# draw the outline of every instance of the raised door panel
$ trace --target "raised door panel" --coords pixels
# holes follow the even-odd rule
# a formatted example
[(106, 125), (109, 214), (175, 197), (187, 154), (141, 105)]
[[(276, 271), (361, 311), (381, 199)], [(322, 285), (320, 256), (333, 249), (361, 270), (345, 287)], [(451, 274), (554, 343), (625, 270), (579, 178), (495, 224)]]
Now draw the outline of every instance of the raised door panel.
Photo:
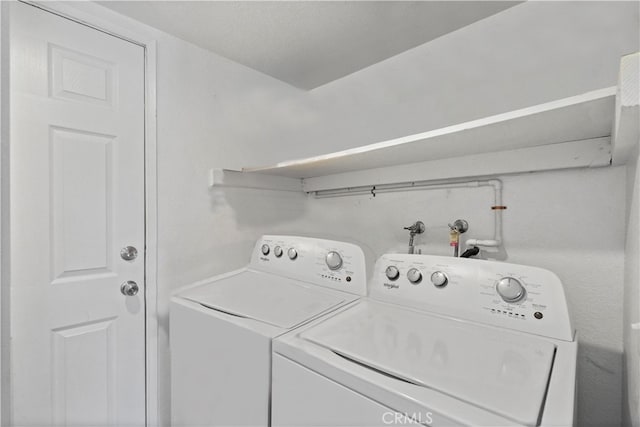
[(115, 382), (116, 358), (116, 340), (114, 323), (117, 319), (112, 318), (52, 330), (53, 406), (53, 417), (56, 425), (82, 424), (87, 425), (114, 425), (116, 421), (116, 386)]
[(113, 258), (112, 230), (113, 226), (113, 162), (112, 153), (114, 140), (113, 136), (94, 134), (76, 130), (51, 128), (51, 179), (52, 247), (53, 283), (62, 283), (79, 277), (88, 280), (95, 276), (115, 275), (112, 268)]
[(53, 44), (49, 44), (49, 87), (50, 96), (60, 99), (91, 103), (106, 106), (113, 106), (117, 95), (117, 76), (115, 64), (89, 55), (67, 49)]

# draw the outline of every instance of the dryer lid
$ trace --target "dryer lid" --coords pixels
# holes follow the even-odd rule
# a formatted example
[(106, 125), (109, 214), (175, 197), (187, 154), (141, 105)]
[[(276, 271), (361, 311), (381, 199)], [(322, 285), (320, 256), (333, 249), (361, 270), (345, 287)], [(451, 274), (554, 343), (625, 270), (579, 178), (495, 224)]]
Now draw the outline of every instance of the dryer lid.
[(536, 426), (541, 413), (556, 347), (550, 342), (534, 337), (434, 316), (404, 308), (370, 301), (365, 301), (326, 320), (301, 334), (302, 338), (320, 345), (357, 364), (413, 384), (435, 390), (525, 425)]
[(239, 317), (248, 318), (282, 328), (287, 329), (293, 328), (345, 302), (356, 298), (339, 292), (330, 292), (315, 286), (302, 282), (267, 273), (246, 270), (240, 273), (220, 279), (186, 291), (180, 296), (209, 308)]

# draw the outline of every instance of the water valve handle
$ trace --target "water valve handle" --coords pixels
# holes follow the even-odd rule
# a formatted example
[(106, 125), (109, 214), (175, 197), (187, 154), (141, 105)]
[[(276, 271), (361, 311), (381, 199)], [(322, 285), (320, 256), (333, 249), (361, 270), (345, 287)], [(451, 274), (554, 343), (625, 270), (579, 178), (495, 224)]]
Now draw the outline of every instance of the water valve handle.
[(424, 232), (425, 230), (425, 226), (423, 222), (421, 221), (416, 221), (415, 223), (407, 227), (404, 227), (404, 229), (410, 231), (411, 234), (420, 234)]
[(448, 225), (451, 230), (454, 230), (461, 234), (465, 233), (468, 229), (469, 225), (467, 221), (462, 219), (457, 219), (453, 224), (449, 223)]

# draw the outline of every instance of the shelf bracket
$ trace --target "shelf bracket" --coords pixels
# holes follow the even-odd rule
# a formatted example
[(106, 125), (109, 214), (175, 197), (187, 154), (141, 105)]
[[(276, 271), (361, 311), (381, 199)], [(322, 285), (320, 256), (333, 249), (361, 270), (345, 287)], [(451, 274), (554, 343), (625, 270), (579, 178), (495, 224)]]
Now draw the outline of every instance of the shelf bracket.
[(299, 192), (303, 192), (302, 179), (296, 178), (291, 178), (273, 175), (269, 175), (217, 168), (213, 168), (209, 170), (208, 184), (210, 189), (223, 187), (242, 188)]
[(640, 52), (627, 55), (621, 59), (615, 109), (615, 116), (612, 134), (612, 140), (613, 152), (612, 161), (614, 165), (622, 165), (632, 158), (632, 154), (638, 149), (640, 130)]

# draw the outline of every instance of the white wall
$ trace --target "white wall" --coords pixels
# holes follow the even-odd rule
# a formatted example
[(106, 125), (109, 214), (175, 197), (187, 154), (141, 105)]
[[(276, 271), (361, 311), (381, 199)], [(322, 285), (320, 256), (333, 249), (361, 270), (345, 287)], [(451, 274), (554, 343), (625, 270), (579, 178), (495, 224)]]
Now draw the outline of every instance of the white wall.
[(640, 426), (640, 331), (632, 329), (633, 324), (640, 325), (640, 169), (638, 165), (640, 159), (637, 154), (635, 160), (627, 166), (627, 190), (626, 194), (628, 210), (627, 209), (625, 256), (626, 261), (624, 283), (624, 317), (623, 321), (624, 339), (624, 367), (623, 421), (625, 426)]
[(279, 103), (283, 108), (293, 110), (295, 114), (279, 117), (267, 131), (270, 141), (287, 144), (288, 152), (282, 155), (292, 158), (324, 153), (412, 134), (616, 85), (619, 62), (622, 55), (639, 50), (639, 2), (554, 2), (526, 2), (377, 64), (313, 90), (297, 106), (294, 99), (283, 98)]

